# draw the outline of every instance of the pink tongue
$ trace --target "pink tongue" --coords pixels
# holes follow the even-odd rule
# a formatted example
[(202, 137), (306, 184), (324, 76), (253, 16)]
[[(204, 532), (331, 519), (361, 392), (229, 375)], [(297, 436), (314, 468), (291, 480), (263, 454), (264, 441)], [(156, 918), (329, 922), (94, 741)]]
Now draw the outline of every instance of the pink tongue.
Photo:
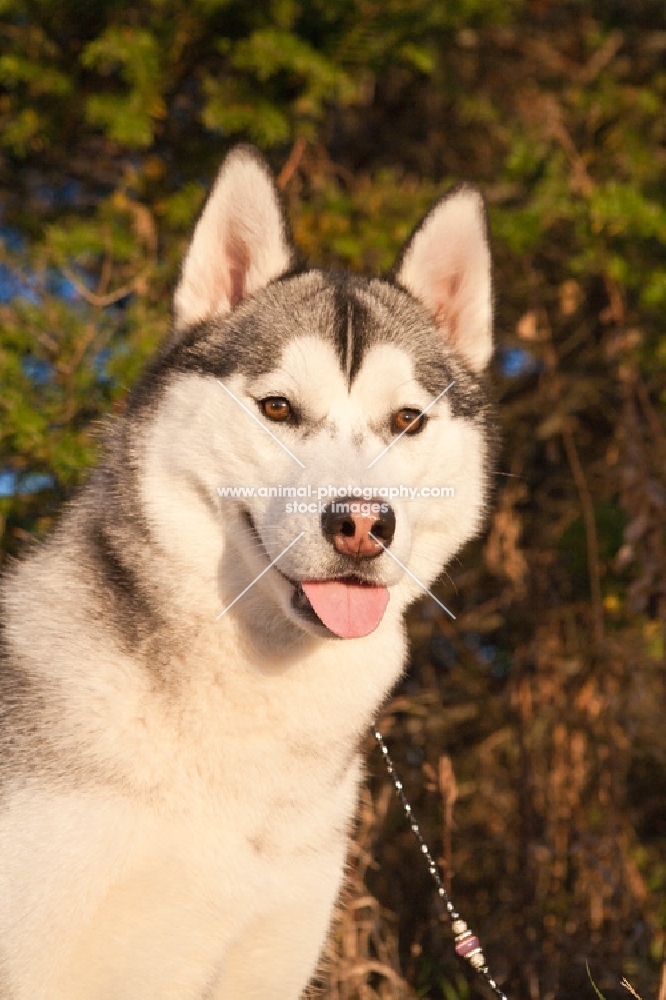
[(384, 586), (374, 586), (339, 580), (302, 582), (302, 588), (317, 615), (326, 627), (340, 637), (347, 638), (365, 637), (377, 628), (385, 612), (389, 598), (388, 589)]

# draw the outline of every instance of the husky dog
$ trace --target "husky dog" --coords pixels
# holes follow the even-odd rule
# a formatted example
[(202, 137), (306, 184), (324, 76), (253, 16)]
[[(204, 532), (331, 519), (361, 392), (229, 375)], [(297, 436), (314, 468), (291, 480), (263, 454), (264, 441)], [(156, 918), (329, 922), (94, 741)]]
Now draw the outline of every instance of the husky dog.
[[(196, 227), (175, 292), (173, 333), (109, 431), (105, 459), (45, 545), (7, 572), (2, 591), (4, 628), (0, 681), (0, 999), (13, 1000), (297, 1000), (315, 971), (343, 879), (346, 852), (362, 771), (359, 744), (406, 662), (404, 613), (481, 524), (489, 482), (489, 409), (481, 377), (491, 355), (491, 275), (483, 201), (475, 189), (463, 185), (437, 203), (407, 243), (389, 281), (351, 277), (298, 267), (272, 175), (257, 152), (241, 146), (227, 156)], [(338, 498), (298, 501), (323, 485), (339, 487)], [(433, 487), (448, 487), (438, 499), (424, 495)]]

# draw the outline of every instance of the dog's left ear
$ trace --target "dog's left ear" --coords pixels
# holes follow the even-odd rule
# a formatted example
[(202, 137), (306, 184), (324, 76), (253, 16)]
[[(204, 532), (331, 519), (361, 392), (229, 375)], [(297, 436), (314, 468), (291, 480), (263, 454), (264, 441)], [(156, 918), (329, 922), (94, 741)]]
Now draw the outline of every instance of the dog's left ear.
[(436, 204), (417, 229), (402, 251), (394, 270), (393, 279), (423, 303), (434, 318), (444, 337), (466, 360), (473, 370), (480, 371), (487, 365), (492, 353), (492, 311), (491, 262), (484, 204), (481, 194), (473, 187), (464, 185), (455, 189)]
[(227, 313), (243, 300), (292, 267), (295, 258), (275, 183), (269, 168), (259, 153), (250, 146), (237, 146), (225, 159), (196, 226), (192, 240), (184, 261), (174, 299), (174, 323), (176, 332), (207, 318)]

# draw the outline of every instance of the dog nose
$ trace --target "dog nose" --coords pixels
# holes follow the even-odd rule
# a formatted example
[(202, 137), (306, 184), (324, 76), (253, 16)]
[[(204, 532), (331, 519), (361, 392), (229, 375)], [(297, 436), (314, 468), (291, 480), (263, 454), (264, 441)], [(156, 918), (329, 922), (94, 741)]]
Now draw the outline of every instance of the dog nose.
[(395, 533), (396, 521), (394, 512), (388, 503), (376, 498), (367, 501), (349, 497), (340, 497), (329, 504), (322, 516), (322, 530), (338, 552), (358, 559), (375, 557), (391, 544)]

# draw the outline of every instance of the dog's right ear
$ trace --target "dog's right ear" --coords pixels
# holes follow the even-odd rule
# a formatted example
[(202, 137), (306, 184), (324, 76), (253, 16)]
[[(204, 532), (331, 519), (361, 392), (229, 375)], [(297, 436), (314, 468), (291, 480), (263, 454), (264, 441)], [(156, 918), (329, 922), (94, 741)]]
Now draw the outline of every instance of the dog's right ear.
[(491, 262), (485, 207), (480, 192), (470, 185), (460, 185), (436, 203), (405, 246), (394, 271), (395, 280), (423, 304), (431, 314), (443, 339), (460, 352), (474, 371), (481, 371), (488, 365), (492, 352), (492, 324), (493, 320)]
[(192, 240), (184, 261), (174, 299), (174, 324), (176, 333), (205, 319), (227, 313), (244, 299), (292, 267), (295, 259), (276, 186), (269, 168), (259, 153), (250, 146), (240, 146), (232, 150), (223, 163), (194, 231)]

